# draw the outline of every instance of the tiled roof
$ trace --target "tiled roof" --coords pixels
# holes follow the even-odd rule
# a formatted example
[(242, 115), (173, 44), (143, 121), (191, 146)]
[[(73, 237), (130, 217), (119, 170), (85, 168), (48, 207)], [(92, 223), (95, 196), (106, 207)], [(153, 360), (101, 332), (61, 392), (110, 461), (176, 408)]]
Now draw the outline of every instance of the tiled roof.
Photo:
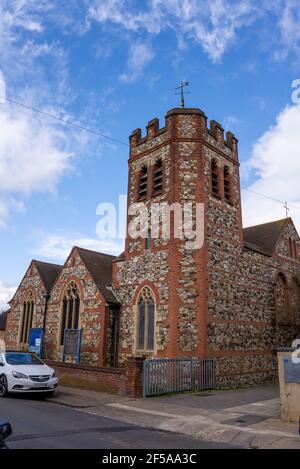
[(125, 251), (123, 252), (118, 256), (114, 258), (116, 259), (113, 260), (113, 262), (117, 262), (124, 261), (125, 259)]
[(47, 292), (48, 293), (50, 292), (53, 286), (55, 281), (62, 269), (62, 266), (60, 265), (53, 264), (40, 261), (36, 260), (32, 261), (34, 262), (36, 266), (40, 276), (43, 282)]
[(76, 246), (75, 248), (86, 267), (93, 279), (97, 287), (102, 294), (104, 298), (108, 302), (117, 304), (118, 300), (114, 292), (112, 285), (112, 263), (115, 258), (115, 256), (110, 255), (94, 251), (89, 250), (82, 248)]
[(258, 225), (246, 228), (243, 230), (245, 247), (262, 253), (263, 254), (270, 256), (272, 255), (280, 236), (283, 229), (289, 221), (289, 217), (284, 219), (272, 222)]

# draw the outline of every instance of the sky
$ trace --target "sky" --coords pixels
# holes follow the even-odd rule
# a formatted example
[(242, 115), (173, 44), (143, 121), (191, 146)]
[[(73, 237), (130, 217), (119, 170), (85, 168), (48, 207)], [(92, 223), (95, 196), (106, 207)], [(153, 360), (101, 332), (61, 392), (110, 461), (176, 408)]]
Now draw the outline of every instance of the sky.
[[(295, 224), (300, 230), (300, 12), (298, 0), (137, 0), (0, 0), (0, 309), (5, 306), (24, 274), (32, 258), (62, 264), (73, 245), (115, 254), (122, 251), (123, 239), (99, 240), (96, 231), (99, 215), (96, 207), (103, 202), (118, 204), (119, 195), (127, 193), (128, 135), (137, 127), (144, 129), (149, 120), (158, 117), (163, 127), (166, 111), (180, 104), (174, 89), (181, 80), (189, 80), (189, 93), (186, 97), (186, 106), (202, 108), (210, 119), (215, 119), (239, 138), (244, 226), (285, 217), (282, 201), (288, 201)], [(111, 140), (63, 123), (15, 104), (11, 100), (109, 136)], [(265, 194), (268, 198), (257, 195), (252, 191)]]

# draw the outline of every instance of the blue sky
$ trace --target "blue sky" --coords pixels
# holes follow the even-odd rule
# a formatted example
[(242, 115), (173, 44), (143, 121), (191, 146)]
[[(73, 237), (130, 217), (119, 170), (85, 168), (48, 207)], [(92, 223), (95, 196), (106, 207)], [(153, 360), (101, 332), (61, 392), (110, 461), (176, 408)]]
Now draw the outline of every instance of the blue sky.
[[(122, 248), (122, 240), (98, 240), (96, 233), (96, 206), (102, 202), (118, 203), (118, 196), (127, 192), (127, 167), (128, 147), (59, 123), (8, 102), (5, 97), (91, 128), (126, 143), (132, 130), (146, 125), (149, 120), (158, 116), (163, 126), (165, 113), (180, 103), (173, 90), (183, 78), (191, 82), (185, 104), (203, 109), (209, 118), (219, 121), (238, 136), (243, 187), (300, 206), (300, 158), (300, 106), (291, 100), (293, 81), (300, 78), (300, 10), (297, 0), (254, 1), (132, 0), (2, 0), (0, 7), (0, 196), (0, 306), (4, 305), (23, 275), (32, 257), (61, 264), (73, 244), (117, 254)], [(243, 196), (245, 226), (284, 217), (283, 205), (245, 191)], [(300, 210), (290, 209), (296, 223), (300, 228)]]

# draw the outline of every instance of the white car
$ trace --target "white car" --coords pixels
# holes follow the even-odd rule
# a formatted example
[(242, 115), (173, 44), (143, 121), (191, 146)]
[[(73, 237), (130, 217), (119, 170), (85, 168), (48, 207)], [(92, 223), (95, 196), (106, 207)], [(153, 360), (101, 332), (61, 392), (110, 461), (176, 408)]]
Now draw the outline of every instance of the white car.
[(43, 393), (49, 395), (53, 394), (58, 384), (58, 379), (53, 369), (49, 367), (35, 355), (27, 352), (7, 351), (0, 351), (0, 397), (5, 397), (9, 393), (22, 393), (26, 392)]

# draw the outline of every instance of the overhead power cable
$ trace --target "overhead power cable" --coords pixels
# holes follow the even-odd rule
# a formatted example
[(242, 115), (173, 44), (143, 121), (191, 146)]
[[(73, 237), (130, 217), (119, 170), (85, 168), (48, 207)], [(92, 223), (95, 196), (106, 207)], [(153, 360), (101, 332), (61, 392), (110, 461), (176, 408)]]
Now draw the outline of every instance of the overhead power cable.
[[(68, 125), (109, 140), (116, 143), (127, 146), (128, 148), (129, 144), (118, 139), (111, 137), (96, 130), (88, 128), (82, 125), (69, 120), (64, 119), (60, 117), (30, 106), (7, 97), (0, 96), (0, 100), (6, 101), (10, 103), (21, 107), (44, 116), (48, 118), (54, 119), (66, 125)], [(287, 204), (287, 201), (282, 201), (261, 193), (254, 191), (250, 189), (245, 188), (241, 191), (246, 191), (267, 199), (280, 204)], [(292, 204), (288, 203), (288, 206), (299, 211), (300, 207)]]
[(91, 129), (84, 126), (76, 123), (72, 121), (64, 119), (60, 117), (40, 110), (36, 108), (30, 106), (11, 99), (9, 98), (0, 96), (0, 100), (6, 101), (13, 104), (29, 110), (49, 118), (54, 119), (67, 125), (83, 130), (92, 134), (97, 135), (114, 142), (120, 144), (127, 146), (129, 146), (128, 143), (127, 143), (104, 134), (96, 130)]
[(300, 210), (300, 207), (298, 206), (296, 206), (285, 201), (282, 201), (258, 192), (254, 191), (250, 189), (245, 188), (241, 190), (244, 191), (246, 191), (262, 197), (277, 203), (281, 204), (285, 205), (284, 204), (288, 203), (288, 206), (294, 209), (299, 210)]

